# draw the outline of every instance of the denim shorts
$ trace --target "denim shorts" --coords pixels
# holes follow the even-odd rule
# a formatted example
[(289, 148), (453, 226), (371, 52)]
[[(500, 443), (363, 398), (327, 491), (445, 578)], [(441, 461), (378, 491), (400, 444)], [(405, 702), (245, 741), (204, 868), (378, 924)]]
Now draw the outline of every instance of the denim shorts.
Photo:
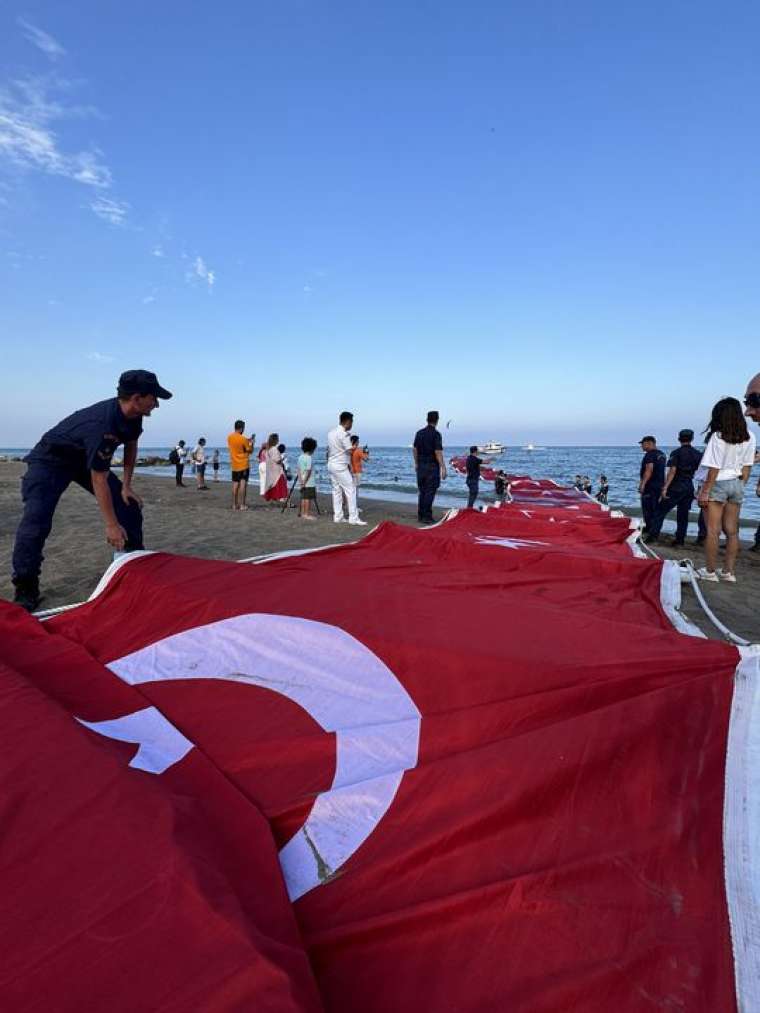
[[(709, 493), (708, 498), (710, 502), (723, 503), (729, 503), (742, 504), (744, 496), (744, 484), (741, 479), (736, 478), (732, 479), (716, 480)], [(701, 483), (697, 490), (697, 498), (701, 487)]]

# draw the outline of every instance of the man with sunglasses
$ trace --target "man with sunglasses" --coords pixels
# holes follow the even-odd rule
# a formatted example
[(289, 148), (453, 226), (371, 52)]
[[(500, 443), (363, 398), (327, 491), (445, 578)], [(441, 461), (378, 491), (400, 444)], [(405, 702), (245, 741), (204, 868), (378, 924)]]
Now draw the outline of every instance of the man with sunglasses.
[[(745, 409), (744, 415), (760, 425), (760, 373), (757, 373), (749, 382), (746, 389), (744, 401)], [(754, 538), (754, 544), (749, 551), (760, 552), (760, 525), (758, 525)], [(760, 479), (756, 486), (756, 495), (760, 498)]]

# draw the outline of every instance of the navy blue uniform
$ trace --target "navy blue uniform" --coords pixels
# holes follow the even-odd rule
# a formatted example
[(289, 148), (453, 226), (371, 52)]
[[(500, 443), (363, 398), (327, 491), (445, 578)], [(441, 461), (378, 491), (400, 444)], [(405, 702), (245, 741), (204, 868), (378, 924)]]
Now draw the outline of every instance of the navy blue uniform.
[(655, 449), (646, 452), (643, 456), (640, 469), (640, 479), (643, 478), (645, 469), (648, 464), (652, 464), (653, 470), (651, 475), (641, 494), (642, 513), (645, 531), (650, 531), (650, 526), (653, 521), (665, 479), (665, 466), (666, 458), (662, 451)]
[(468, 509), (472, 509), (478, 494), (479, 488), (480, 471), (482, 463), (482, 459), (473, 454), (469, 454), (466, 460), (466, 483), (468, 487)]
[(115, 449), (121, 444), (137, 441), (142, 431), (141, 419), (126, 419), (116, 398), (111, 398), (77, 411), (47, 431), (25, 459), (28, 467), (22, 481), (23, 515), (17, 531), (13, 554), (14, 583), (36, 582), (42, 565), (44, 544), (51, 530), (53, 516), (60, 497), (72, 480), (92, 494), (91, 471), (108, 472), (108, 483), (117, 520), (127, 534), (126, 551), (143, 548), (142, 513), (136, 502), (125, 504), (121, 496), (122, 482), (109, 470)]
[(677, 469), (668, 489), (668, 495), (659, 501), (653, 518), (649, 526), (649, 533), (655, 537), (659, 535), (665, 518), (672, 509), (676, 507), (676, 530), (675, 541), (683, 543), (685, 539), (688, 525), (688, 516), (694, 497), (693, 477), (701, 461), (702, 452), (689, 445), (682, 445), (671, 452), (668, 462), (668, 467)]
[(440, 484), (440, 467), (434, 452), (443, 450), (442, 437), (434, 425), (427, 425), (416, 433), (413, 445), (417, 452), (418, 517), (419, 521), (425, 523), (433, 523), (432, 507), (436, 492)]

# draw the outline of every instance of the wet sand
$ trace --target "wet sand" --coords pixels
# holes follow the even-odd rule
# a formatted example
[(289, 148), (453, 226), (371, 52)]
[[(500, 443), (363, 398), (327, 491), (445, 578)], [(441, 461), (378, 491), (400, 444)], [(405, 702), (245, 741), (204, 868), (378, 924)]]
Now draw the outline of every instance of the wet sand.
[[(281, 513), (280, 508), (263, 504), (256, 486), (249, 488), (249, 511), (235, 513), (230, 509), (231, 489), (229, 482), (210, 483), (209, 492), (197, 492), (192, 475), (181, 489), (170, 479), (138, 474), (133, 485), (144, 501), (145, 543), (151, 549), (201, 557), (235, 560), (272, 552), (354, 541), (384, 519), (417, 527), (415, 505), (359, 498), (367, 528), (333, 524), (330, 497), (320, 495), (321, 516), (313, 524), (299, 519), (294, 508)], [(85, 600), (91, 593), (113, 556), (110, 547), (105, 543), (101, 518), (93, 497), (72, 484), (61, 500), (45, 550), (46, 557), (41, 582), (44, 598), (40, 608), (52, 608)], [(753, 642), (760, 642), (760, 556), (746, 551), (751, 543), (744, 540), (737, 568), (738, 584), (701, 584), (702, 592), (715, 615), (733, 631)], [(11, 599), (14, 593), (10, 580), (13, 539), (21, 511), (20, 480), (26, 467), (21, 463), (0, 463), (0, 597)], [(689, 585), (683, 587), (683, 610), (709, 637), (721, 636), (704, 616)], [(675, 559), (691, 558), (697, 567), (705, 563), (702, 548), (687, 545), (685, 549), (654, 546), (660, 557)], [(751, 531), (743, 529), (745, 539)]]

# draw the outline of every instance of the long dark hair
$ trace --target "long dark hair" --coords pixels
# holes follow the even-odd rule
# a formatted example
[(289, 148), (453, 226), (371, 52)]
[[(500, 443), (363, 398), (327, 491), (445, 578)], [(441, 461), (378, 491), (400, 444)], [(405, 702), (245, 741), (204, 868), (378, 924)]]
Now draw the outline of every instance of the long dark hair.
[(736, 398), (726, 397), (719, 400), (713, 407), (710, 422), (702, 433), (709, 439), (716, 432), (727, 444), (739, 444), (745, 442), (749, 439), (749, 433), (740, 402)]

